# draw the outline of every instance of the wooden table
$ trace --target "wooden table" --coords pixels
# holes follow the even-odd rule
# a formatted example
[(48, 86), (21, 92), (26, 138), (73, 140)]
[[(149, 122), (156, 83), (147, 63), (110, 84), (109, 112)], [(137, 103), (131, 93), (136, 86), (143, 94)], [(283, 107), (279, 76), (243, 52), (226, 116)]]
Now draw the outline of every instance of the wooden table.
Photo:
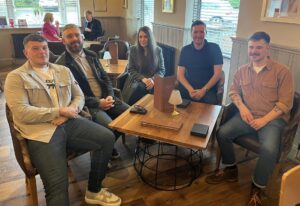
[[(140, 136), (147, 138), (164, 142), (188, 148), (199, 149), (204, 149), (206, 148), (215, 125), (218, 117), (221, 110), (221, 106), (216, 105), (212, 105), (201, 103), (192, 102), (187, 108), (183, 109), (177, 108), (184, 120), (182, 128), (178, 132), (166, 129), (153, 127), (143, 126), (140, 124), (142, 118), (146, 118), (143, 115), (133, 114), (129, 112), (130, 108), (114, 120), (109, 124), (110, 127), (117, 130), (128, 134)], [(167, 114), (161, 112), (153, 108), (153, 95), (148, 94), (138, 101), (137, 104), (143, 106), (149, 111), (147, 115), (157, 116), (161, 115), (166, 116)], [(199, 123), (209, 125), (209, 130), (206, 138), (195, 137), (189, 134), (194, 123)], [(168, 115), (172, 118), (171, 114)]]
[[(130, 113), (130, 108), (110, 123), (109, 127), (128, 134), (139, 136), (156, 141), (154, 144), (149, 144), (141, 138), (138, 139), (135, 154), (134, 165), (137, 173), (144, 182), (155, 188), (165, 190), (177, 190), (189, 186), (200, 175), (202, 159), (202, 150), (206, 148), (221, 110), (221, 106), (192, 102), (187, 108), (182, 109), (178, 108), (181, 117), (174, 118), (182, 118), (183, 124), (182, 128), (178, 131), (155, 127), (145, 126), (141, 126), (141, 120), (148, 117), (154, 117), (161, 118), (163, 122), (173, 118), (170, 114), (161, 112), (153, 107), (153, 95), (148, 94), (136, 103), (146, 108), (149, 112), (145, 115), (135, 114)], [(206, 138), (191, 136), (190, 132), (194, 123), (199, 123), (209, 125), (209, 130)], [(182, 171), (183, 162), (188, 168)], [(184, 175), (187, 181), (182, 181)], [(170, 176), (167, 181), (165, 176)]]
[(115, 85), (116, 87), (116, 78), (125, 71), (126, 67), (128, 63), (128, 60), (118, 60), (118, 64), (109, 64), (108, 66), (104, 66), (106, 65), (106, 60), (102, 59), (100, 59), (100, 61), (104, 69), (107, 73), (111, 79), (114, 87)]

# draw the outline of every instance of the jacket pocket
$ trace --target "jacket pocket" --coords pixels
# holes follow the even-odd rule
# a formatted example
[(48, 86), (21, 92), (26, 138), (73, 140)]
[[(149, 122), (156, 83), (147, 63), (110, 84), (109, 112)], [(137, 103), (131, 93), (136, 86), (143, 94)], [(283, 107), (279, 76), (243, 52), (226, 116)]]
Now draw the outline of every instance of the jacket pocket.
[[(62, 102), (64, 104), (69, 104), (70, 101), (71, 103), (71, 98), (72, 94), (71, 89), (71, 79), (67, 78), (65, 79), (61, 79), (59, 83), (58, 83), (60, 96), (59, 98), (60, 102)], [(65, 106), (67, 105), (62, 105)]]
[(28, 95), (28, 100), (30, 105), (39, 107), (40, 106), (49, 106), (51, 105), (51, 101), (46, 97), (48, 96), (47, 92), (43, 86), (34, 82), (24, 82), (24, 87)]

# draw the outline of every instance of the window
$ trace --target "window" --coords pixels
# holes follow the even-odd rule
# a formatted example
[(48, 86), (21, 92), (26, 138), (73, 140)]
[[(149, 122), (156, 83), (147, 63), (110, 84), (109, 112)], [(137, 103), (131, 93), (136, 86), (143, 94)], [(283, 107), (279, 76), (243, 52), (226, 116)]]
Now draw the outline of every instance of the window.
[(152, 29), (152, 23), (154, 20), (154, 0), (141, 0), (140, 3), (140, 5), (138, 5), (139, 10), (138, 13), (139, 18), (140, 16), (141, 22), (141, 26), (147, 26)]
[(51, 12), (54, 16), (54, 20), (57, 20), (63, 25), (70, 23), (74, 23), (81, 26), (80, 15), (79, 0), (34, 0), (30, 1), (26, 0), (0, 0), (0, 16), (5, 16), (10, 19), (14, 19), (16, 23), (20, 19), (26, 19), (27, 25), (35, 26), (39, 26), (43, 24), (43, 20), (45, 12)]
[(208, 41), (217, 43), (221, 48), (223, 55), (227, 57), (231, 57), (232, 42), (231, 37), (235, 35), (237, 26), (240, 0), (194, 0), (194, 5), (193, 16), (193, 20), (200, 19), (206, 23), (207, 27), (207, 33), (206, 38)]

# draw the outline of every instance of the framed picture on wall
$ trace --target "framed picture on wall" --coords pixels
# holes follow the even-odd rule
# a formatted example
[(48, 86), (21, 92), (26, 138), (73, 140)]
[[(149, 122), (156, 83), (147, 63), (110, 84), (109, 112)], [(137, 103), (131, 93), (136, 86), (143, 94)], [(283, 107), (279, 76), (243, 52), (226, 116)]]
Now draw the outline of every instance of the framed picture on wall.
[(262, 5), (261, 20), (266, 21), (276, 22), (289, 23), (293, 23), (300, 24), (300, 0), (262, 0)]
[(107, 10), (107, 0), (93, 0), (94, 6), (94, 11), (97, 12), (106, 12)]
[(122, 0), (122, 6), (123, 8), (127, 8), (128, 7), (128, 3), (127, 0)]
[(162, 0), (162, 12), (167, 13), (173, 13), (174, 11), (174, 0)]

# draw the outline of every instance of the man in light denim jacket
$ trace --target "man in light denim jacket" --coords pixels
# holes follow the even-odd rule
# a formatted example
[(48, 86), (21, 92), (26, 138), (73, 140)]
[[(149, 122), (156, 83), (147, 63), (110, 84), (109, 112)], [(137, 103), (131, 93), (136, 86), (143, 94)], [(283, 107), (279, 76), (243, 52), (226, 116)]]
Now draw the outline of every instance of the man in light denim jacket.
[(82, 108), (84, 104), (84, 97), (80, 88), (68, 68), (58, 65), (48, 63), (49, 57), (49, 51), (46, 39), (38, 34), (30, 34), (24, 40), (24, 53), (28, 60), (24, 65), (8, 74), (5, 85), (5, 95), (7, 103), (13, 114), (15, 127), (27, 141), (30, 158), (37, 169), (41, 177), (45, 188), (47, 205), (51, 206), (64, 205), (69, 205), (68, 190), (67, 158), (67, 151), (82, 152), (94, 151), (91, 154), (91, 167), (85, 199), (87, 203), (105, 205), (121, 205), (121, 199), (115, 195), (101, 188), (101, 183), (105, 176), (106, 172), (106, 167), (111, 156), (114, 142), (114, 136), (112, 132), (106, 128), (86, 119), (79, 117), (78, 113)]

